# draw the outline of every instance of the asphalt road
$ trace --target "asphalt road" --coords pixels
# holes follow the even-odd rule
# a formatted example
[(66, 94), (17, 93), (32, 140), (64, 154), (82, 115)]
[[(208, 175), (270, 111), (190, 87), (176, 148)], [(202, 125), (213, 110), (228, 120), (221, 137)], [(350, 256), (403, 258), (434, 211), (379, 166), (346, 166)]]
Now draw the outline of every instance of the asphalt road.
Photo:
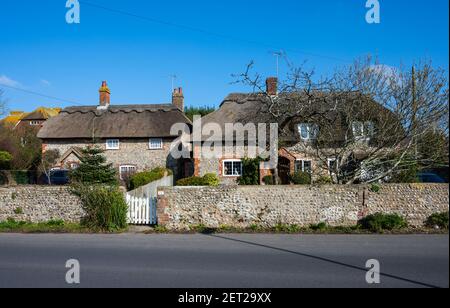
[[(32, 235), (0, 234), (0, 287), (75, 287), (65, 282), (67, 259), (77, 259), (80, 264), (80, 287), (140, 287), (219, 288), (340, 287), (449, 287), (449, 236), (419, 235), (395, 236), (323, 235), (137, 235), (133, 234), (113, 235)], [(377, 259), (380, 263), (382, 276), (380, 285), (367, 285), (365, 264), (368, 259)]]

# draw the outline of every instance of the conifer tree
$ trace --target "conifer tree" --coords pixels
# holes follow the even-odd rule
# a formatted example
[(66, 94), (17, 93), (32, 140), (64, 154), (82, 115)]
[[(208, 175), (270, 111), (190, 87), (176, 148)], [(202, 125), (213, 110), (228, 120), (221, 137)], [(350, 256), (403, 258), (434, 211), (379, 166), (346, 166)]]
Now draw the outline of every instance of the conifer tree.
[(83, 184), (87, 185), (100, 184), (113, 185), (117, 185), (117, 174), (111, 163), (107, 165), (105, 156), (103, 155), (104, 151), (98, 147), (87, 147), (82, 150), (82, 154), (80, 166), (71, 173), (71, 179), (73, 183)]

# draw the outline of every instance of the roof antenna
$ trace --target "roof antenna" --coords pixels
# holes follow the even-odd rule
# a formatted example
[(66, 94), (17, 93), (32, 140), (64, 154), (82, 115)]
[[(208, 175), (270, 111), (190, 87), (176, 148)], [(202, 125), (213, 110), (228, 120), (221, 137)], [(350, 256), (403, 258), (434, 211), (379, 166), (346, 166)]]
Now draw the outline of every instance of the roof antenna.
[(172, 93), (175, 88), (174, 84), (176, 79), (177, 79), (177, 75), (173, 74), (168, 76), (171, 78), (171, 84), (172, 86), (171, 91)]
[(283, 52), (281, 51), (274, 51), (276, 52), (272, 52), (272, 55), (276, 57), (276, 77), (279, 78), (279, 58), (283, 56)]

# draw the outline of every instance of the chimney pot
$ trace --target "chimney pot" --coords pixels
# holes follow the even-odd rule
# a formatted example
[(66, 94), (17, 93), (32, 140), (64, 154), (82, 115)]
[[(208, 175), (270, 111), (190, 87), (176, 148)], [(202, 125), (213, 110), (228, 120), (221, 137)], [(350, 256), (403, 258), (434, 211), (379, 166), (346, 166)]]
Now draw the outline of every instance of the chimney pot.
[(273, 96), (277, 95), (278, 93), (278, 78), (274, 77), (270, 77), (266, 79), (266, 91), (268, 95)]
[(184, 111), (184, 99), (183, 90), (180, 86), (179, 88), (175, 88), (172, 94), (172, 104), (182, 111), (183, 113)]
[(110, 104), (110, 90), (107, 85), (107, 82), (103, 80), (101, 88), (99, 89), (100, 99), (99, 103), (100, 107), (107, 108)]

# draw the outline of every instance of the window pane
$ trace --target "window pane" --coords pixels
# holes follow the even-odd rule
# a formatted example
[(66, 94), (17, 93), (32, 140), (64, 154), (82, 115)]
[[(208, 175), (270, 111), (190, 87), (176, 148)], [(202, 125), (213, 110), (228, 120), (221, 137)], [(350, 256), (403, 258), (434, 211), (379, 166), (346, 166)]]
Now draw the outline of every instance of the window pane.
[(225, 160), (224, 165), (223, 175), (228, 176), (241, 176), (242, 174), (242, 162), (238, 161), (226, 161)]
[(150, 139), (150, 149), (161, 149), (162, 147), (162, 140), (160, 139)]
[(241, 176), (242, 172), (242, 163), (240, 162), (234, 162), (233, 165), (233, 175), (237, 176)]
[(362, 122), (356, 121), (357, 122), (353, 122), (352, 126), (353, 132), (354, 137), (362, 137), (364, 134), (364, 127)]
[(365, 135), (368, 137), (370, 137), (374, 135), (374, 129), (375, 131), (374, 124), (374, 123), (370, 121), (369, 121), (365, 123)]
[(300, 134), (302, 139), (308, 139), (309, 136), (308, 131), (308, 126), (305, 124), (300, 124), (299, 128), (300, 130)]
[(304, 161), (304, 166), (303, 171), (309, 173), (313, 172), (312, 171), (312, 162), (310, 161)]
[(115, 139), (108, 139), (106, 145), (107, 143), (107, 148), (110, 149), (118, 149), (119, 147), (119, 140)]
[(225, 162), (224, 165), (224, 175), (232, 175), (232, 166), (233, 166), (232, 162)]
[(310, 130), (310, 139), (317, 139), (319, 133), (319, 129), (318, 125), (311, 125)]
[(132, 175), (136, 172), (136, 167), (132, 166), (121, 166), (120, 169), (120, 178), (123, 179), (121, 180), (126, 179)]
[(304, 162), (300, 161), (295, 161), (295, 172), (299, 172), (303, 170), (302, 163)]

